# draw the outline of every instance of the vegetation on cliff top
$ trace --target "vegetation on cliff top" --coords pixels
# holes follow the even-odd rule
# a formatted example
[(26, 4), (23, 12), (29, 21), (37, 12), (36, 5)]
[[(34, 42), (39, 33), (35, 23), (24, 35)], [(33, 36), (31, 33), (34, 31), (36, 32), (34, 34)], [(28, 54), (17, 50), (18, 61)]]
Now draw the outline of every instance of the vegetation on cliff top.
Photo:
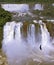
[(9, 13), (9, 12), (4, 10), (4, 9), (1, 8), (1, 5), (0, 8), (0, 49), (2, 45), (2, 41), (1, 43), (3, 36), (3, 27), (6, 22), (10, 21), (12, 17), (11, 13)]
[(12, 3), (32, 3), (30, 2), (34, 3), (32, 2), (37, 3), (53, 3), (54, 1), (54, 0), (0, 0), (0, 2)]
[(6, 22), (11, 20), (12, 16), (11, 18), (11, 13), (7, 11), (6, 11), (0, 7), (0, 27), (2, 27)]

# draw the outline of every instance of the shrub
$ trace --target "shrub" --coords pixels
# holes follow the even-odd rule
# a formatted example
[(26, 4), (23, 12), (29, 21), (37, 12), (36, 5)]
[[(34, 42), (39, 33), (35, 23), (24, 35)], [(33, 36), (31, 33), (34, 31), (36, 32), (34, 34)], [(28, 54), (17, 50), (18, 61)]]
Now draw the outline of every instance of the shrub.
[(12, 16), (10, 12), (6, 11), (0, 7), (0, 26), (2, 26), (7, 22), (11, 20)]
[(2, 47), (2, 43), (3, 35), (3, 27), (6, 22), (10, 21), (12, 17), (11, 13), (10, 13), (7, 11), (6, 11), (0, 7), (0, 49)]

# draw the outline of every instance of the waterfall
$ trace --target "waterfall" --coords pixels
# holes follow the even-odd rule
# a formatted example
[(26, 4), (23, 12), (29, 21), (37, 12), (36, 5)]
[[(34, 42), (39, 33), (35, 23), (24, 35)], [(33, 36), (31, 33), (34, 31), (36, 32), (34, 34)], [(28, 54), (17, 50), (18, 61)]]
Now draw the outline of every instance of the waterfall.
[[(48, 31), (46, 27), (46, 24), (42, 24), (44, 25), (41, 25), (41, 29), (42, 37), (42, 44), (43, 48), (45, 46), (48, 46), (50, 44), (50, 36)], [(48, 45), (47, 45), (47, 44), (48, 44)]]
[(43, 52), (44, 53), (48, 54), (49, 52), (50, 47), (51, 48), (50, 35), (48, 31), (45, 23), (41, 23), (43, 24), (40, 24), (41, 32), (41, 38), (42, 36), (41, 41), (41, 45)]
[(32, 47), (35, 46), (35, 28), (34, 24), (31, 24), (29, 27), (27, 40), (28, 40), (28, 42)]
[[(29, 9), (29, 5), (27, 4), (1, 4), (2, 8), (6, 10), (6, 11), (13, 12), (27, 12)], [(14, 7), (14, 8), (13, 9), (13, 7)]]
[(21, 29), (20, 31), (22, 24), (23, 23), (16, 23), (15, 30), (15, 39), (19, 40), (18, 39), (20, 40), (21, 38)]
[(6, 43), (10, 41), (14, 38), (14, 29), (15, 25), (16, 25), (14, 21), (10, 23), (10, 21), (9, 23), (8, 21), (4, 27), (3, 35), (4, 41), (4, 43)]
[[(7, 57), (8, 61), (8, 63), (11, 63), (9, 64), (13, 65), (12, 62), (15, 63), (17, 62), (17, 65), (25, 65), (23, 64), (19, 64), (26, 61), (24, 60), (27, 60), (31, 58), (34, 60), (34, 59), (38, 61), (38, 62), (42, 62), (43, 59), (43, 61), (47, 61), (51, 60), (52, 56), (49, 55), (50, 51), (54, 50), (52, 49), (52, 45), (50, 41), (50, 35), (47, 28), (45, 23), (44, 23), (40, 20), (39, 22), (35, 23), (24, 22), (20, 22), (16, 23), (15, 21), (11, 22), (7, 22), (4, 26), (3, 33), (3, 50), (5, 53)], [(40, 28), (38, 28), (37, 24), (38, 26), (39, 24)]]
[(43, 10), (44, 9), (42, 4), (35, 4), (34, 10)]
[[(44, 22), (43, 24), (41, 20), (37, 23), (39, 23), (41, 31), (41, 32), (42, 33), (37, 35), (35, 31), (37, 31), (35, 27), (35, 24), (28, 24), (20, 22), (18, 23), (14, 22), (14, 21), (10, 23), (11, 22), (6, 23), (6, 25), (4, 27), (4, 38), (3, 36), (4, 39), (3, 40), (5, 44), (6, 44), (14, 40), (20, 43), (17, 44), (24, 42), (22, 43), (30, 44), (28, 45), (32, 48), (37, 47), (40, 45), (41, 45), (39, 49), (40, 49), (41, 47), (44, 52), (46, 51), (49, 52), (47, 51), (50, 46), (50, 35), (46, 27), (46, 24)], [(37, 39), (42, 39), (40, 41), (40, 42), (38, 41), (40, 40), (36, 41)], [(41, 38), (40, 37), (39, 35), (41, 35)], [(21, 31), (21, 29), (22, 29), (22, 30)], [(38, 36), (39, 36), (39, 37), (38, 38)], [(6, 42), (6, 40), (7, 40), (7, 41)], [(27, 41), (26, 42), (26, 40), (27, 40)]]

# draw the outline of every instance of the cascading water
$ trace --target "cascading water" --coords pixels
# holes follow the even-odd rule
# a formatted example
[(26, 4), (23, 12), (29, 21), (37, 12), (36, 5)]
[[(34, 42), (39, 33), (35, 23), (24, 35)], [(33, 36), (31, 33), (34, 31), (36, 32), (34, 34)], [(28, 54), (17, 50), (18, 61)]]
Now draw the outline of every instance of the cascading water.
[(47, 29), (46, 24), (41, 21), (38, 23), (40, 24), (41, 32), (41, 48), (44, 54), (49, 56), (51, 50), (52, 52), (53, 49), (52, 42), (49, 40), (51, 39), (50, 34)]
[[(46, 24), (43, 23), (40, 25), (41, 29), (41, 33), (42, 37), (41, 41), (41, 45), (43, 49), (42, 49), (45, 53), (45, 51), (48, 52), (48, 48), (50, 45), (50, 35), (46, 27)], [(45, 49), (45, 50), (44, 51), (44, 49)]]
[[(7, 57), (8, 61), (9, 64), (12, 65), (30, 65), (28, 64), (24, 64), (26, 63), (30, 62), (29, 61), (27, 61), (32, 59), (34, 61), (35, 59), (36, 62), (40, 62), (40, 63), (44, 61), (49, 61), (49, 62), (54, 59), (54, 58), (51, 58), (53, 57), (49, 55), (49, 52), (52, 51), (52, 46), (50, 40), (50, 35), (46, 27), (45, 23), (44, 23), (40, 21), (36, 23), (21, 22), (15, 23), (17, 22), (10, 22), (6, 23), (5, 27), (4, 25), (4, 30), (3, 35), (4, 33), (3, 38), (3, 50), (5, 53)], [(38, 28), (36, 24), (38, 23), (40, 27), (40, 29), (39, 29)], [(42, 31), (40, 32), (42, 33), (37, 32), (37, 28), (38, 30)], [(40, 44), (41, 46), (42, 49), (40, 49)], [(36, 40), (39, 39), (41, 40)], [(36, 34), (38, 33), (38, 35)]]
[[(8, 42), (11, 41), (14, 37), (14, 32), (15, 22), (10, 23), (9, 21), (7, 24), (6, 22), (6, 25), (4, 27), (4, 39), (8, 40), (6, 41), (4, 42)], [(5, 35), (5, 33), (6, 33), (6, 34)]]
[[(29, 9), (29, 5), (25, 4), (1, 4), (2, 8), (8, 11), (13, 12), (27, 12)], [(14, 8), (13, 9), (13, 7), (14, 7)]]
[(27, 39), (29, 44), (33, 47), (35, 44), (35, 27), (33, 23), (32, 25), (31, 23), (30, 28), (28, 32), (28, 38)]

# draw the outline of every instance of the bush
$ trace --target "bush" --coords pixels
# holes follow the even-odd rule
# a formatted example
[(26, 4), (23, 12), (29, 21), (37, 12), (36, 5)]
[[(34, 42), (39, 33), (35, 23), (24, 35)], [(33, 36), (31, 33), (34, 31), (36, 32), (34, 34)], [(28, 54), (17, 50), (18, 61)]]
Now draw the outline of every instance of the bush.
[(6, 11), (0, 7), (0, 26), (2, 26), (7, 22), (11, 20), (12, 16), (10, 12)]
[(6, 22), (10, 21), (12, 17), (11, 13), (10, 13), (7, 11), (6, 11), (0, 7), (0, 49), (2, 47), (2, 43), (3, 35), (3, 27)]

